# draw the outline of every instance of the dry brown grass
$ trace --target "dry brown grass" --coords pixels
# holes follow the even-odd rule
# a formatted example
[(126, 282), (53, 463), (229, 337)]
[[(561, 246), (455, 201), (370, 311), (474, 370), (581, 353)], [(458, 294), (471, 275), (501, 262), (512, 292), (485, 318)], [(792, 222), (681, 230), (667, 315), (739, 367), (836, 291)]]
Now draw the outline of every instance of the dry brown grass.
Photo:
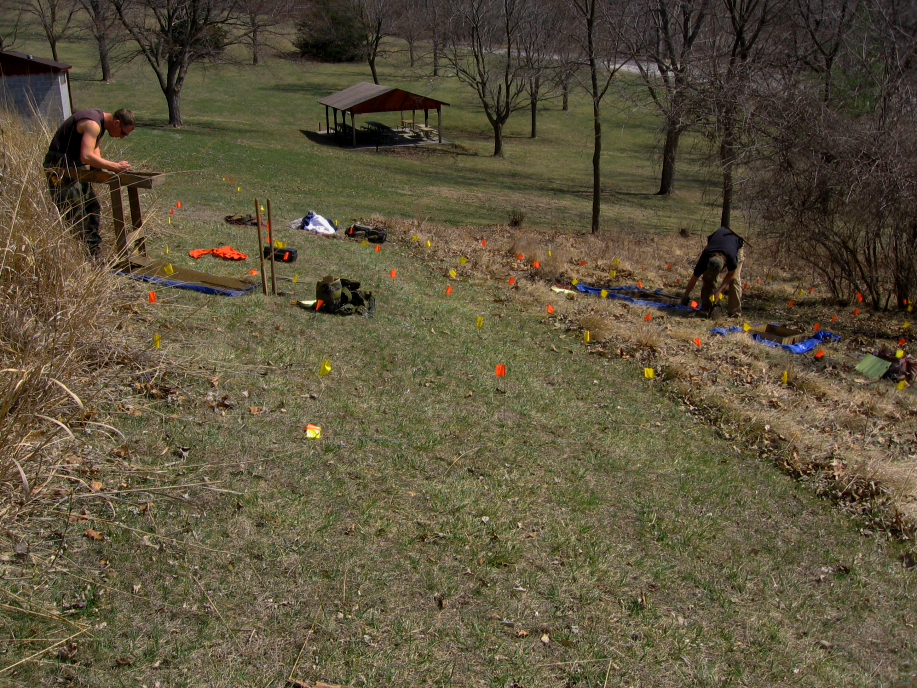
[[(656, 312), (648, 323), (645, 308), (583, 294), (569, 300), (547, 290), (553, 284), (568, 285), (574, 278), (591, 285), (634, 285), (680, 293), (704, 244), (704, 236), (648, 236), (635, 232), (606, 231), (599, 235), (535, 234), (509, 227), (447, 228), (428, 225), (423, 229), (432, 246), (424, 250), (448, 263), (457, 254), (469, 255), (468, 272), (504, 283), (515, 276), (515, 287), (508, 294), (539, 309), (549, 302), (555, 305), (555, 316), (576, 332), (590, 331), (590, 350), (596, 354), (632, 359), (637, 366), (655, 365), (673, 393), (685, 399), (698, 413), (739, 441), (746, 442), (794, 474), (805, 477), (858, 513), (872, 512), (892, 530), (917, 524), (917, 421), (913, 389), (896, 390), (888, 380), (866, 381), (852, 369), (867, 349), (873, 351), (902, 334), (900, 313), (861, 313), (857, 316), (833, 302), (808, 268), (770, 246), (749, 241), (742, 281), (748, 284), (744, 304), (746, 322), (775, 322), (807, 331), (816, 323), (844, 337), (840, 342), (824, 344), (825, 358), (817, 361), (812, 353), (797, 355), (761, 345), (742, 335), (711, 336), (712, 322)], [(409, 226), (392, 225), (394, 233), (410, 234)], [(780, 380), (786, 370), (788, 382)], [(466, 241), (473, 234), (474, 246)]]
[(126, 314), (113, 277), (84, 261), (81, 248), (67, 233), (48, 195), (40, 158), (48, 143), (45, 131), (25, 132), (16, 119), (0, 114), (2, 154), (0, 161), (0, 458), (0, 522), (38, 499), (65, 451), (73, 446), (75, 429), (93, 427), (90, 399), (100, 383), (99, 373), (115, 361), (123, 362), (132, 356), (135, 348), (123, 327)]

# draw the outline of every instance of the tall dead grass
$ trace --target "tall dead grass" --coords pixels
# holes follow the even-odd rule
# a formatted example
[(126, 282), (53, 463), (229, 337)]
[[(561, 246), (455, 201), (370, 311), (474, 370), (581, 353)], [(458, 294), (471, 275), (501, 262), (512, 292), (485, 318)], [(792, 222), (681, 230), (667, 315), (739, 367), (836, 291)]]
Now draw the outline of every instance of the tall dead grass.
[(63, 225), (56, 209), (50, 200), (41, 162), (49, 137), (47, 131), (25, 131), (17, 117), (0, 111), (0, 339), (0, 523), (16, 514), (46, 486), (65, 449), (75, 441), (74, 426), (93, 422), (85, 402), (99, 386), (100, 372), (114, 356), (130, 355), (132, 347), (125, 327), (124, 296), (118, 294), (116, 281), (103, 270), (84, 261), (82, 248)]

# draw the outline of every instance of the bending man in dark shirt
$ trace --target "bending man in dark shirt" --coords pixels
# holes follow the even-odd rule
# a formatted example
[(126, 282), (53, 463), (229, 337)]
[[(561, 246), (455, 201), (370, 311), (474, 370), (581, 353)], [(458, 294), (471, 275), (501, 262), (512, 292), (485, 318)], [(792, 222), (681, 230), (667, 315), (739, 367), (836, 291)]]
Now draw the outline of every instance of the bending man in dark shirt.
[[(121, 109), (112, 114), (98, 109), (86, 109), (74, 113), (59, 127), (51, 141), (44, 163), (45, 168), (83, 168), (87, 165), (100, 169), (118, 173), (128, 170), (131, 165), (126, 161), (114, 162), (101, 157), (100, 142), (106, 132), (113, 138), (124, 138), (134, 129), (135, 119), (130, 110)], [(63, 219), (86, 243), (90, 255), (98, 256), (101, 239), (99, 232), (101, 207), (90, 183), (79, 181), (51, 171), (48, 175), (50, 194)]]
[[(702, 277), (701, 308), (709, 315), (714, 315), (719, 308), (718, 299), (723, 292), (728, 292), (728, 314), (732, 316), (741, 315), (741, 299), (742, 295), (741, 268), (744, 261), (744, 240), (726, 227), (721, 227), (708, 237), (707, 244), (700, 256), (685, 290), (681, 303), (686, 304), (690, 301), (690, 295), (698, 279)], [(721, 273), (726, 273), (718, 289), (715, 285)]]

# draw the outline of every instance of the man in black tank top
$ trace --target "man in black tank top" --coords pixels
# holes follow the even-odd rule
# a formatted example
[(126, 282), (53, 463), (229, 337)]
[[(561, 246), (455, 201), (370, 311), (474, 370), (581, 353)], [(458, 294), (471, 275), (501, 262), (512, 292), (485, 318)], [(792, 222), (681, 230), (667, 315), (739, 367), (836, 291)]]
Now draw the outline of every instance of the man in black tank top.
[[(44, 161), (45, 168), (84, 168), (89, 165), (95, 168), (118, 173), (128, 170), (131, 165), (126, 161), (114, 162), (101, 157), (100, 142), (106, 132), (113, 138), (124, 138), (134, 129), (135, 121), (131, 111), (122, 109), (110, 114), (99, 109), (85, 109), (75, 113), (65, 120), (55, 133)], [(99, 233), (101, 207), (90, 183), (66, 178), (49, 170), (48, 177), (50, 194), (64, 221), (84, 241), (91, 256), (98, 257), (101, 240)]]

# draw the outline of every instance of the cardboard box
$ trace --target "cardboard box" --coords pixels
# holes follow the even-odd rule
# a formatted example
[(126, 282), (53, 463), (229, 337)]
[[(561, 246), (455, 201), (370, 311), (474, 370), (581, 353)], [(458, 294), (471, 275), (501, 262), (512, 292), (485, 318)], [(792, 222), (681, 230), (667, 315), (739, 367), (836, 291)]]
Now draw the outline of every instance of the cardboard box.
[(771, 324), (751, 326), (749, 332), (757, 333), (761, 338), (776, 342), (779, 344), (794, 344), (807, 339), (809, 335), (802, 332)]

